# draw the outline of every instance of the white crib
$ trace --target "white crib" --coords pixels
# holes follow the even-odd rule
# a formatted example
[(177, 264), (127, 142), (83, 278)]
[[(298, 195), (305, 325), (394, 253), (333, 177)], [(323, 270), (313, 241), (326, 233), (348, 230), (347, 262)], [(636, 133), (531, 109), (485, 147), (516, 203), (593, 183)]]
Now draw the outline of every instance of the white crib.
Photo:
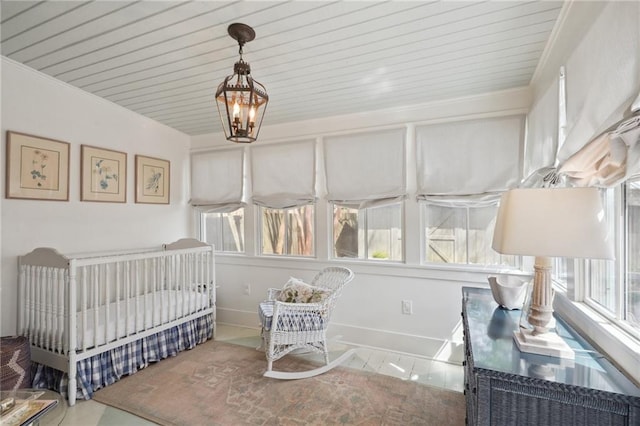
[[(156, 249), (97, 255), (66, 256), (51, 248), (39, 248), (19, 258), (19, 313), (18, 332), (31, 340), (31, 361), (59, 373), (60, 389), (64, 395), (66, 383), (69, 404), (74, 405), (79, 390), (84, 398), (91, 398), (94, 391), (142, 368), (147, 365), (207, 340), (215, 335), (215, 276), (213, 247), (194, 239), (183, 239)], [(117, 364), (121, 366), (104, 370), (106, 364)]]

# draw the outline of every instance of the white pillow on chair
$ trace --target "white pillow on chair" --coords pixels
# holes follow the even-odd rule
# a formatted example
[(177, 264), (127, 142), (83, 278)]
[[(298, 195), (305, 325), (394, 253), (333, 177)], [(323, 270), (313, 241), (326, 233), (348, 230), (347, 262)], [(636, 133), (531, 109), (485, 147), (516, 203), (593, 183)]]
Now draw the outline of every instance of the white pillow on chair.
[(330, 295), (330, 291), (317, 287), (312, 286), (299, 279), (291, 277), (290, 278), (282, 289), (277, 299), (279, 301), (291, 303), (319, 303), (325, 300)]

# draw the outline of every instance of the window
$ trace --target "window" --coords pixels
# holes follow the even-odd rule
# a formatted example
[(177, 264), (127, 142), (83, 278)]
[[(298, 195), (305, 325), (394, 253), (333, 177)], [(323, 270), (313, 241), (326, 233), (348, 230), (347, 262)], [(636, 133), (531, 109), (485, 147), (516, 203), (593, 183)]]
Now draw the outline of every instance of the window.
[(519, 268), (520, 264), (520, 256), (514, 256), (500, 255), (491, 248), (497, 210), (497, 205), (478, 207), (451, 207), (422, 203), (423, 227), (424, 261), (431, 263), (466, 264), (495, 265), (504, 265)]
[[(587, 275), (587, 298), (606, 310), (608, 314), (613, 315), (616, 311), (616, 306), (615, 289), (616, 283), (615, 262), (606, 260), (587, 260), (585, 264)], [(615, 235), (614, 225), (615, 211), (615, 189), (602, 190), (602, 204), (604, 209), (605, 217), (611, 235)]]
[(625, 233), (627, 237), (626, 246), (626, 252), (627, 256), (626, 261), (627, 266), (626, 271), (626, 279), (624, 315), (624, 319), (640, 331), (640, 177), (636, 178), (627, 182), (625, 189), (625, 216), (626, 220)]
[(206, 242), (213, 244), (216, 250), (220, 252), (244, 253), (244, 207), (229, 213), (205, 213), (201, 214), (202, 226), (202, 234)]
[(552, 260), (553, 264), (552, 271), (552, 277), (556, 284), (557, 284), (562, 288), (567, 289), (570, 271), (569, 269), (571, 265), (570, 264), (568, 259), (564, 257), (553, 257)]
[(402, 203), (396, 203), (389, 205), (359, 209), (336, 204), (333, 205), (333, 258), (348, 258), (378, 260), (403, 261), (402, 212)]
[[(586, 274), (586, 302), (604, 315), (615, 321), (620, 321), (624, 327), (640, 334), (640, 176), (630, 180), (619, 189), (608, 189), (603, 192), (603, 204), (607, 221), (613, 236), (618, 228), (624, 236), (619, 252), (618, 261), (590, 260), (584, 262)], [(620, 199), (622, 215), (616, 215), (616, 205)], [(620, 221), (616, 223), (618, 216)]]
[(264, 207), (259, 207), (260, 215), (261, 237), (261, 254), (268, 255), (313, 256), (314, 252), (314, 205), (303, 206), (285, 209), (276, 209)]

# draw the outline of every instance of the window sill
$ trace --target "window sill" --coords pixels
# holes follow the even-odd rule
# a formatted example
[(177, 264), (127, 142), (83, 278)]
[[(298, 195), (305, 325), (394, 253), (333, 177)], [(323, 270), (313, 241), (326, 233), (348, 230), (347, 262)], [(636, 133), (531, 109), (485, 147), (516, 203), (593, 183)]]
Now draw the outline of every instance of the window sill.
[(571, 301), (564, 293), (557, 291), (554, 303), (554, 308), (564, 319), (601, 352), (607, 355), (610, 361), (622, 371), (633, 381), (640, 386), (640, 342), (625, 332), (610, 321), (583, 303)]

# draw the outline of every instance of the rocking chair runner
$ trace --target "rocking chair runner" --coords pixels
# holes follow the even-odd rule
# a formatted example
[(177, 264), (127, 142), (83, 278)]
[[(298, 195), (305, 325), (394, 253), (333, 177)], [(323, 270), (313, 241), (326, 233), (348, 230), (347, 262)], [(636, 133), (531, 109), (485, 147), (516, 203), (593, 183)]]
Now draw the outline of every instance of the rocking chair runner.
[[(324, 300), (318, 303), (292, 303), (282, 302), (277, 299), (282, 289), (268, 289), (267, 300), (259, 304), (259, 314), (262, 325), (262, 347), (264, 348), (268, 364), (265, 376), (280, 378), (297, 378), (310, 377), (330, 369), (326, 332), (333, 309), (345, 285), (353, 279), (353, 272), (347, 268), (341, 267), (328, 267), (318, 273), (309, 285), (326, 291), (328, 295)], [(294, 374), (272, 372), (273, 362), (297, 349), (307, 349), (324, 354), (326, 366), (316, 371)], [(292, 377), (283, 377), (288, 375)]]

